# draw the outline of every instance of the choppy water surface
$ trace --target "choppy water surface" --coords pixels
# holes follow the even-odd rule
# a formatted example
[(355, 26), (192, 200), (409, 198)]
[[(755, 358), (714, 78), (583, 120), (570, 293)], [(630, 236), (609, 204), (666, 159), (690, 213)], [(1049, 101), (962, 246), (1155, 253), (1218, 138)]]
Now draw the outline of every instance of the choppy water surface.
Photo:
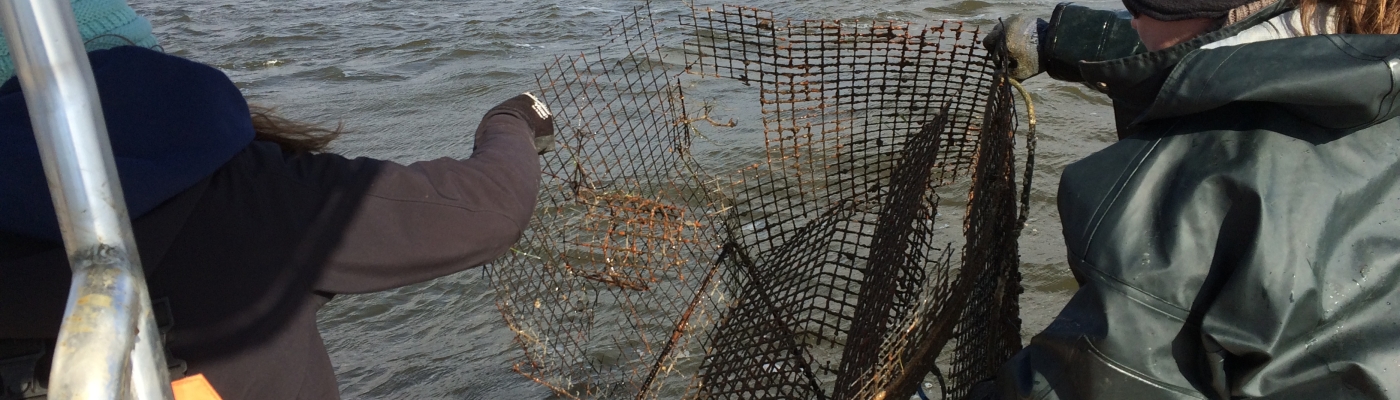
[[(252, 102), (273, 107), (296, 119), (332, 124), (341, 123), (353, 132), (334, 147), (340, 153), (406, 162), (469, 155), (471, 134), (482, 113), (502, 100), (534, 87), (534, 75), (557, 55), (576, 54), (602, 43), (604, 28), (642, 2), (636, 0), (524, 1), (334, 0), (285, 1), (179, 0), (132, 0), (134, 8), (151, 19), (166, 51), (216, 66), (231, 76)], [(324, 310), (319, 321), (346, 398), (440, 399), (551, 398), (551, 393), (509, 370), (519, 351), (494, 304), (488, 280), (479, 269), (384, 293), (339, 297)], [(1022, 298), (1027, 338), (1048, 323), (1075, 287), (1068, 274), (1054, 197), (1062, 167), (1110, 143), (1112, 122), (1106, 99), (1081, 88), (1040, 77), (1030, 81), (1041, 123), (1032, 219), (1021, 244), (1027, 294)], [(998, 17), (1018, 13), (1049, 14), (1055, 0), (989, 1), (906, 0), (814, 1), (728, 1), (773, 10), (781, 17), (887, 19), (918, 21), (957, 19), (988, 27)], [(669, 22), (688, 9), (680, 0), (656, 0), (652, 8)], [(748, 164), (743, 152), (696, 152), (721, 164)], [(731, 103), (715, 98), (715, 112), (755, 105), (749, 98)], [(1102, 8), (1121, 7), (1117, 1), (1094, 0), (1081, 3)], [(678, 47), (680, 36), (673, 29), (663, 39)]]

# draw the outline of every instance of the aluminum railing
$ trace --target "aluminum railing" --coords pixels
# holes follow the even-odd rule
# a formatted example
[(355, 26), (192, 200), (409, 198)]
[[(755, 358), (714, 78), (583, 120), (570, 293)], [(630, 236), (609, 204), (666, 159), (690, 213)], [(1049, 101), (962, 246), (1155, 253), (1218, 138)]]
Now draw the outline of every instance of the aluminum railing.
[(109, 143), (93, 74), (68, 0), (0, 0), (0, 17), (28, 108), (73, 274), (73, 278), (47, 390), (51, 399), (172, 399), (171, 389), (160, 339)]

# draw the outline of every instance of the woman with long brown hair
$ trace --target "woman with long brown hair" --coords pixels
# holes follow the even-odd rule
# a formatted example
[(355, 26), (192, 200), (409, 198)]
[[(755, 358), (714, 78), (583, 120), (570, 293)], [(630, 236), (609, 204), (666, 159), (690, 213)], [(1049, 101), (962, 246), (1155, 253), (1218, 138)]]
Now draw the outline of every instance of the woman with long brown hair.
[(1045, 69), (1054, 78), (1085, 83), (1113, 99), (1120, 141), (1065, 168), (1057, 198), (1070, 266), (1081, 285), (1059, 316), (1005, 366), (994, 384), (983, 385), (978, 396), (1008, 399), (1379, 399), (1400, 397), (1400, 312), (1400, 145), (1400, 0), (1125, 0), (1126, 14), (1061, 4), (1049, 21), (1007, 23), (988, 47), (1009, 52), (1022, 79)]
[[(226, 399), (332, 399), (340, 397), (331, 363), (316, 326), (316, 311), (336, 294), (373, 292), (420, 282), (482, 265), (503, 254), (520, 237), (533, 213), (540, 177), (539, 155), (552, 144), (553, 122), (545, 107), (530, 95), (519, 95), (489, 110), (476, 128), (462, 127), (462, 134), (474, 134), (475, 146), (470, 158), (424, 161), (406, 165), (366, 158), (349, 159), (323, 151), (340, 131), (291, 121), (262, 108), (248, 106), (234, 82), (215, 68), (147, 48), (157, 45), (149, 24), (120, 0), (73, 0), (73, 7), (85, 39), (118, 38), (122, 40), (88, 40), (88, 50), (118, 171), (152, 299), (171, 317), (166, 343), (175, 376), (188, 375), (193, 383)], [(13, 78), (7, 50), (0, 39), (0, 245), (0, 373), (0, 400), (40, 395), (48, 374), (48, 358), (64, 311), (71, 274), (19, 83)]]
[(1302, 20), (1310, 20), (1320, 13), (1326, 13), (1326, 9), (1319, 12), (1319, 8), (1330, 8), (1335, 10), (1335, 20), (1340, 23), (1341, 29), (1339, 33), (1368, 34), (1400, 34), (1400, 0), (1298, 0), (1298, 8), (1302, 13)]

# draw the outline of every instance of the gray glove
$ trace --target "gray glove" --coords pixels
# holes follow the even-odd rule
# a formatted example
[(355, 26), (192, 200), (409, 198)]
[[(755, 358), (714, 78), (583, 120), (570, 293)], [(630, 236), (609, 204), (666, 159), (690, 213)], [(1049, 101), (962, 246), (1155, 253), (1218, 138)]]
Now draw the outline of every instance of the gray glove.
[(1010, 58), (1010, 77), (1017, 80), (1023, 80), (1044, 72), (1041, 59), (1040, 45), (1049, 25), (1045, 20), (1026, 17), (1018, 14), (1010, 17), (998, 23), (988, 34), (982, 43), (985, 48), (994, 53), (1005, 49)]
[(527, 92), (510, 99), (494, 107), (485, 114), (483, 121), (499, 113), (509, 113), (526, 120), (533, 133), (533, 143), (536, 150), (541, 155), (553, 150), (555, 141), (554, 130), (554, 120), (552, 114), (545, 104), (533, 95)]

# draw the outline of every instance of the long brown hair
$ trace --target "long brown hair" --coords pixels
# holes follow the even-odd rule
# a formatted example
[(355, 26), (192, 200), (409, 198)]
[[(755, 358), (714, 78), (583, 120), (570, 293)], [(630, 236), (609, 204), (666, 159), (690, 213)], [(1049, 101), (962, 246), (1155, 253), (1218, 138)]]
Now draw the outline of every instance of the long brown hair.
[[(1400, 0), (1296, 0), (1304, 21), (1311, 21), (1321, 4), (1327, 4), (1333, 6), (1337, 15), (1337, 22), (1343, 33), (1362, 34), (1400, 34)], [(1312, 25), (1304, 23), (1305, 29)]]
[(255, 139), (274, 143), (278, 145), (286, 152), (308, 152), (312, 153), (324, 151), (326, 147), (343, 133), (342, 125), (338, 124), (333, 130), (314, 124), (290, 120), (277, 114), (274, 109), (250, 104), (250, 113), (255, 133)]

